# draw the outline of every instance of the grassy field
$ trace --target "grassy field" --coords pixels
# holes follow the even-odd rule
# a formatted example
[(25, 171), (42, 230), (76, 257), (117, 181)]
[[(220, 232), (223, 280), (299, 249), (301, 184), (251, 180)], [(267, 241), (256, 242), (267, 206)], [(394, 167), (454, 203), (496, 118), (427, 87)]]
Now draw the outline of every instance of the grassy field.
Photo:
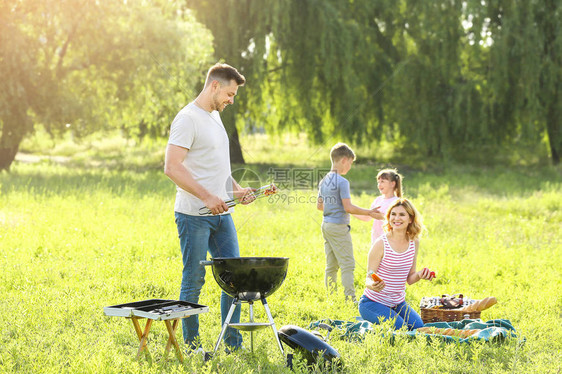
[[(168, 336), (163, 322), (154, 322), (149, 345), (155, 362), (134, 359), (139, 344), (129, 320), (104, 316), (102, 307), (147, 298), (178, 298), (181, 274), (181, 258), (173, 214), (174, 185), (162, 174), (162, 144), (140, 147), (120, 140), (71, 146), (49, 152), (55, 159), (23, 154), (9, 173), (0, 173), (0, 372), (49, 373), (126, 373), (289, 372), (268, 330), (255, 334), (255, 352), (218, 356), (205, 363), (198, 357), (188, 357), (183, 365), (172, 354), (166, 362), (160, 362)], [(420, 297), (461, 292), (475, 299), (495, 295), (499, 304), (482, 313), (483, 319), (508, 318), (516, 328), (520, 339), (509, 339), (502, 344), (459, 345), (398, 337), (392, 342), (384, 325), (362, 342), (347, 342), (332, 334), (331, 344), (339, 351), (345, 362), (346, 372), (385, 373), (442, 372), (465, 373), (559, 373), (562, 368), (562, 175), (560, 168), (446, 167), (423, 169), (401, 166), (405, 179), (405, 190), (423, 215), (429, 233), (422, 241), (418, 266), (435, 268), (438, 278), (432, 282), (420, 282), (407, 289), (407, 300), (418, 310)], [(324, 254), (320, 229), (321, 213), (315, 209), (314, 190), (285, 188), (275, 201), (262, 200), (234, 212), (243, 256), (290, 256), (289, 271), (285, 284), (268, 300), (278, 327), (289, 324), (305, 327), (311, 322), (325, 318), (352, 320), (359, 314), (354, 304), (344, 302), (342, 294), (328, 296), (323, 285)], [(243, 140), (249, 168), (262, 182), (299, 169), (313, 175), (326, 166), (328, 147), (308, 148), (295, 138), (273, 143), (258, 137)], [(200, 316), (202, 340), (209, 351), (220, 333), (219, 288), (208, 271), (200, 302), (211, 307), (209, 313)], [(355, 204), (367, 207), (376, 196), (374, 179), (379, 165), (362, 157), (349, 174)], [(370, 224), (353, 219), (352, 232), (357, 262), (355, 277), (357, 289), (361, 292), (370, 237)], [(257, 319), (265, 317), (257, 306)], [(247, 308), (243, 308), (243, 319), (247, 318)], [(301, 365), (294, 371), (306, 372)], [(250, 337), (244, 334), (248, 348)]]

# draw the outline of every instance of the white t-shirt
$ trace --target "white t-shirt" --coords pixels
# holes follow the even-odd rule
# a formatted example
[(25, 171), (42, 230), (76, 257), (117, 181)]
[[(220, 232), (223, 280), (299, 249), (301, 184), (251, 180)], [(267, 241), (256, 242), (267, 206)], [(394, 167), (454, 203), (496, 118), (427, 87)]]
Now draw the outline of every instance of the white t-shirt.
[[(231, 199), (233, 190), (231, 174), (228, 136), (218, 112), (214, 111), (210, 113), (199, 107), (192, 102), (183, 108), (176, 116), (171, 125), (170, 134), (168, 144), (179, 146), (189, 150), (186, 157), (182, 163), (190, 172), (195, 180), (211, 193), (225, 200)], [(177, 212), (189, 215), (199, 216), (199, 209), (205, 206), (201, 200), (190, 193), (177, 186), (177, 191), (174, 209)], [(230, 208), (227, 214), (232, 212), (234, 208)]]

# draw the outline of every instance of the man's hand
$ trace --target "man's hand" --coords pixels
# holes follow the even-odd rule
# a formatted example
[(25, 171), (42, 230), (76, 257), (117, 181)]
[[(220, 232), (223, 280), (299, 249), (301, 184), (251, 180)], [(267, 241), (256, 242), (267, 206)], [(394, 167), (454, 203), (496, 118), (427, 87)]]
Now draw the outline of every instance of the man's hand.
[(239, 199), (240, 203), (244, 205), (248, 204), (252, 202), (256, 199), (256, 197), (254, 193), (256, 190), (255, 188), (247, 187), (246, 188), (242, 188), (234, 192), (234, 196)]
[(206, 204), (205, 205), (211, 212), (214, 215), (220, 214), (225, 212), (229, 209), (225, 202), (217, 196), (215, 195), (208, 195), (210, 196), (202, 201)]

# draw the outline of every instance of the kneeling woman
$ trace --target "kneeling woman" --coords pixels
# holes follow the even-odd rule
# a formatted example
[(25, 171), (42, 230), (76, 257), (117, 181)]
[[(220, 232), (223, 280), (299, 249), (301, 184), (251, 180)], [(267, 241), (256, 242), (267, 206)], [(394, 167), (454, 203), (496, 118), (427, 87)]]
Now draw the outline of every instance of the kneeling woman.
[[(409, 200), (401, 198), (391, 205), (386, 213), (385, 234), (381, 235), (374, 243), (368, 255), (368, 273), (365, 291), (359, 302), (359, 311), (362, 318), (376, 324), (388, 319), (393, 320), (396, 329), (406, 326), (411, 330), (423, 327), (423, 322), (417, 312), (412, 309), (405, 301), (405, 286), (406, 282), (410, 285), (422, 279), (431, 280), (430, 270), (426, 268), (416, 272), (416, 262), (419, 251), (419, 237), (423, 228), (421, 216)], [(377, 274), (381, 281), (374, 281), (372, 277), (373, 272)]]

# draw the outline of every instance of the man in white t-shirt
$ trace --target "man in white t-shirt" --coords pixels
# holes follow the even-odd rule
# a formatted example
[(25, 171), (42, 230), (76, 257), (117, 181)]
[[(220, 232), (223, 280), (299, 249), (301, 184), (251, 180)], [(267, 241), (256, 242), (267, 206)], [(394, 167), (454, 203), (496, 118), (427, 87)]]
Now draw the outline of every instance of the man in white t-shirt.
[[(229, 149), (229, 139), (219, 114), (228, 105), (233, 103), (239, 86), (245, 85), (245, 78), (236, 69), (226, 64), (215, 64), (208, 72), (204, 88), (196, 99), (181, 110), (177, 115), (171, 125), (169, 141), (166, 149), (165, 174), (177, 185), (177, 191), (174, 210), (183, 260), (183, 274), (179, 300), (198, 303), (200, 293), (205, 280), (205, 268), (199, 262), (206, 259), (207, 251), (214, 257), (240, 257), (236, 230), (230, 214), (233, 210), (226, 205), (225, 201), (234, 197), (241, 198), (252, 192), (252, 188), (242, 188), (231, 176)], [(184, 341), (192, 349), (198, 349), (201, 345), (199, 338), (199, 316), (195, 315), (182, 320)], [(229, 349), (236, 349), (242, 346), (242, 335), (235, 329), (228, 327), (224, 339)], [(222, 291), (221, 300), (221, 315), (223, 324), (233, 299)], [(230, 322), (237, 323), (240, 319), (240, 305), (238, 305)], [(205, 206), (213, 213), (201, 215), (199, 210)], [(252, 201), (250, 196), (245, 203)]]

